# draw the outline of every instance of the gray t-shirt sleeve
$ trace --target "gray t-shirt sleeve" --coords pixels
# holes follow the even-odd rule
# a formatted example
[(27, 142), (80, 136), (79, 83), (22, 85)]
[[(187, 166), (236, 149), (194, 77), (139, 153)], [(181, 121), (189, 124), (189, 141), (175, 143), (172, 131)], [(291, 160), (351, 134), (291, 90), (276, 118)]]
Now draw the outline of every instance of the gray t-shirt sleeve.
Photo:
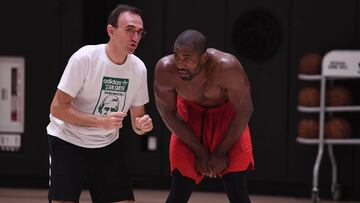
[(86, 71), (85, 69), (84, 62), (72, 56), (69, 60), (64, 71), (60, 81), (57, 88), (63, 91), (73, 97), (75, 97), (81, 89), (83, 87), (86, 75)]
[(147, 71), (145, 67), (144, 67), (141, 72), (141, 79), (139, 87), (135, 97), (132, 103), (132, 106), (140, 106), (144, 105), (149, 102), (148, 84), (147, 83)]

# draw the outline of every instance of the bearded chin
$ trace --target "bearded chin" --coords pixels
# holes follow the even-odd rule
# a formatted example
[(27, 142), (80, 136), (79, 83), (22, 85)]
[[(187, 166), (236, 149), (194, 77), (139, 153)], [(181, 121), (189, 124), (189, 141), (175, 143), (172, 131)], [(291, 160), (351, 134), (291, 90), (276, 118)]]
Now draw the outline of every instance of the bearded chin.
[(184, 77), (182, 77), (180, 76), (181, 79), (185, 81), (189, 81), (193, 79), (200, 73), (203, 66), (200, 66), (200, 65), (192, 72), (187, 72), (189, 73), (188, 76)]
[(190, 75), (186, 77), (182, 77), (180, 76), (181, 79), (185, 81), (189, 81), (193, 79), (193, 75)]

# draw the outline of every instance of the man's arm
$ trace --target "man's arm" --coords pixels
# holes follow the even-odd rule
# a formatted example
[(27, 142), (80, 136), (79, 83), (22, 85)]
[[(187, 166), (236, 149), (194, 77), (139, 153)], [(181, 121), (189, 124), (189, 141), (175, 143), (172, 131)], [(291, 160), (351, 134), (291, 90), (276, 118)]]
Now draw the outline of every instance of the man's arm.
[(207, 166), (206, 162), (208, 157), (208, 152), (206, 148), (200, 143), (199, 139), (195, 136), (193, 132), (186, 123), (185, 123), (177, 112), (177, 94), (174, 86), (172, 83), (172, 76), (169, 70), (167, 70), (168, 66), (167, 62), (163, 59), (158, 62), (155, 70), (154, 87), (154, 91), (156, 104), (158, 111), (164, 122), (169, 129), (176, 134), (178, 138), (184, 142), (194, 153), (196, 157), (203, 160), (202, 166), (197, 169), (201, 172), (207, 173)]
[(250, 88), (249, 82), (245, 73), (240, 63), (234, 58), (226, 62), (229, 64), (223, 64), (226, 66), (222, 72), (220, 77), (222, 83), (222, 87), (227, 91), (229, 101), (233, 106), (235, 110), (235, 114), (223, 139), (217, 146), (213, 153), (211, 155), (209, 162), (210, 177), (214, 177), (218, 176), (222, 171), (228, 167), (228, 154), (231, 148), (245, 129), (248, 124), (251, 115), (253, 110)]
[(238, 139), (245, 129), (248, 123), (253, 111), (253, 106), (252, 102), (250, 85), (246, 74), (241, 65), (235, 58), (232, 58), (232, 63), (229, 68), (224, 71), (222, 80), (225, 88), (227, 90), (229, 102), (232, 104), (235, 110), (235, 115), (231, 122), (222, 142), (218, 145), (214, 153), (221, 156), (227, 155), (233, 145)]
[(153, 128), (152, 120), (149, 115), (145, 114), (145, 109), (144, 105), (140, 106), (134, 106), (130, 107), (130, 110), (132, 127), (135, 133), (139, 135), (143, 135), (148, 132), (152, 130)]
[(51, 104), (50, 110), (51, 115), (67, 123), (78, 126), (87, 127), (96, 127), (100, 128), (109, 129), (121, 128), (123, 119), (126, 114), (122, 112), (114, 112), (105, 117), (103, 117), (87, 114), (79, 111), (70, 105), (72, 103), (73, 97), (66, 93), (58, 89)]

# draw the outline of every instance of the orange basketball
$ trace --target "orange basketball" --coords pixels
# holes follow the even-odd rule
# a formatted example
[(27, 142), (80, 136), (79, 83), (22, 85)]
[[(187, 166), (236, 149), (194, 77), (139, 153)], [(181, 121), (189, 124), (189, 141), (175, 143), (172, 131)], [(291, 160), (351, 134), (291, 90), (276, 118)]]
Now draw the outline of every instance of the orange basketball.
[(320, 54), (316, 53), (306, 53), (308, 54), (304, 54), (300, 59), (298, 67), (299, 73), (306, 74), (319, 74), (321, 73), (321, 69), (322, 57)]
[(311, 86), (309, 86), (301, 88), (298, 94), (298, 104), (301, 106), (319, 106), (320, 102), (320, 92), (318, 88)]
[(338, 86), (333, 86), (327, 89), (326, 96), (326, 104), (329, 106), (345, 106), (351, 104), (352, 99), (351, 92), (348, 87), (336, 85)]
[(352, 131), (351, 124), (344, 118), (330, 118), (325, 124), (325, 137), (328, 138), (338, 139), (345, 138), (349, 138), (351, 135)]
[(298, 126), (298, 135), (299, 137), (308, 138), (316, 138), (318, 137), (319, 127), (319, 123), (317, 119), (310, 117), (308, 118), (304, 118), (299, 121)]

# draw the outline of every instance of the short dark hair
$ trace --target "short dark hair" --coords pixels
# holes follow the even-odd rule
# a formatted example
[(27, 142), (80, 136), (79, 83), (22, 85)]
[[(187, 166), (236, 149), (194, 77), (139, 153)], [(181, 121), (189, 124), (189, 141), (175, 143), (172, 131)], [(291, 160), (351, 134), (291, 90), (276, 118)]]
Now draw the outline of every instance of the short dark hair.
[(207, 40), (205, 36), (200, 32), (196, 30), (190, 29), (188, 30), (186, 30), (179, 35), (175, 41), (175, 44), (178, 44), (184, 46), (190, 46), (195, 49), (198, 53), (203, 54), (207, 49)]
[(119, 4), (115, 9), (114, 8), (110, 14), (109, 14), (107, 23), (109, 26), (109, 24), (113, 26), (113, 27), (117, 27), (118, 25), (118, 19), (121, 13), (126, 12), (128, 12), (133, 13), (139, 15), (142, 19), (142, 11), (139, 9), (135, 7), (129, 5), (123, 4)]

